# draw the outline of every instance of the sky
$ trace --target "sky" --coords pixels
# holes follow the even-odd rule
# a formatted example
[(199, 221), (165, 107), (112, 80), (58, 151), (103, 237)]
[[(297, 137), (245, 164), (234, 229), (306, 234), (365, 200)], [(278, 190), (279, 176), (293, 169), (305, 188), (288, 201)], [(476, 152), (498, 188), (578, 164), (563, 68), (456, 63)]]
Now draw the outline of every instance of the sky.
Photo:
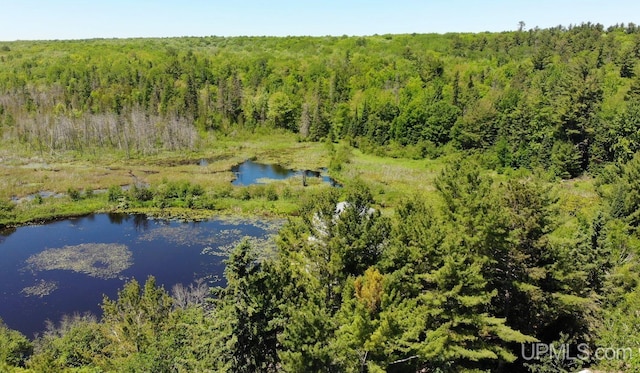
[(376, 34), (508, 31), (517, 29), (520, 21), (525, 22), (525, 29), (536, 27), (542, 28), (587, 22), (598, 23), (608, 26), (618, 23), (640, 23), (640, 0), (461, 0), (396, 0), (390, 1), (366, 0), (272, 0), (268, 1), (248, 0), (226, 1), (208, 0), (3, 0), (0, 6), (0, 41), (146, 37), (200, 36), (278, 36), (371, 35)]

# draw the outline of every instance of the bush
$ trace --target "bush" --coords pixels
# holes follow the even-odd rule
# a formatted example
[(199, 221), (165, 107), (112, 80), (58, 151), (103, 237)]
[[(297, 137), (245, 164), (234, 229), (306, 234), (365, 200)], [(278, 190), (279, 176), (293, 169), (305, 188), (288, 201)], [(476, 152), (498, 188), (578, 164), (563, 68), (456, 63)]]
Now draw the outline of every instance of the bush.
[(229, 184), (225, 185), (218, 188), (214, 191), (214, 197), (219, 198), (224, 198), (232, 196), (233, 191), (233, 187)]
[(204, 195), (205, 191), (204, 189), (201, 185), (197, 184), (193, 184), (190, 189), (189, 191), (192, 196), (200, 196)]
[(78, 201), (81, 199), (81, 195), (80, 191), (72, 187), (70, 187), (69, 189), (68, 187), (67, 193), (71, 200), (74, 201)]
[(143, 186), (140, 187), (136, 185), (134, 185), (129, 192), (132, 199), (136, 201), (142, 202), (149, 201), (153, 199), (153, 194), (151, 190)]
[(278, 194), (273, 185), (270, 185), (266, 188), (265, 193), (266, 197), (268, 201), (274, 201), (278, 200), (279, 197)]
[(26, 337), (19, 332), (8, 328), (0, 318), (0, 367), (4, 364), (15, 367), (24, 366), (25, 361), (31, 354), (33, 350), (33, 345)]
[(248, 188), (253, 198), (260, 198), (265, 196), (266, 188), (264, 185), (252, 185), (248, 187)]
[(293, 193), (290, 187), (289, 188), (288, 186), (283, 189), (282, 196), (283, 199), (290, 199), (293, 197)]
[(0, 200), (0, 214), (2, 214), (4, 212), (10, 212), (14, 209), (15, 205), (12, 202), (4, 200)]
[(350, 148), (346, 145), (340, 145), (335, 151), (332, 156), (330, 160), (329, 168), (334, 171), (341, 171), (343, 164), (349, 163), (352, 155)]
[(238, 199), (243, 200), (250, 200), (252, 196), (250, 190), (246, 187), (241, 187), (236, 194)]
[(94, 195), (94, 191), (91, 189), (87, 189), (86, 191), (85, 189), (84, 196), (86, 198), (92, 198)]
[(111, 202), (118, 202), (124, 195), (124, 194), (121, 187), (116, 185), (113, 185), (108, 188), (108, 201)]

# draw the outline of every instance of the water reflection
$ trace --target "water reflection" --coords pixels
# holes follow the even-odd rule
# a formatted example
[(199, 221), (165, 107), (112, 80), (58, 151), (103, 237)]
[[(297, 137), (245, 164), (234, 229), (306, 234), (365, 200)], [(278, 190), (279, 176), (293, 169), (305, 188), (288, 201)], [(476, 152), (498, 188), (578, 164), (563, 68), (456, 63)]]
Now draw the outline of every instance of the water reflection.
[(107, 214), (110, 223), (113, 224), (120, 225), (126, 222), (132, 221), (132, 225), (137, 232), (145, 231), (149, 229), (149, 220), (147, 216), (143, 214), (135, 214), (113, 213)]
[(1, 243), (8, 237), (16, 231), (16, 228), (11, 227), (8, 227), (4, 228), (0, 228), (0, 243)]
[[(201, 277), (209, 280), (223, 279), (224, 263), (229, 251), (246, 236), (262, 241), (256, 247), (264, 248), (281, 223), (274, 223), (270, 221), (218, 220), (190, 223), (149, 219), (145, 215), (99, 214), (75, 219), (60, 220), (42, 225), (0, 230), (0, 317), (10, 327), (18, 330), (31, 337), (35, 332), (42, 331), (46, 319), (56, 322), (65, 314), (91, 312), (100, 316), (103, 293), (113, 299), (125, 282), (133, 278), (143, 283), (149, 274), (155, 276), (158, 283), (168, 289), (178, 283), (188, 284)], [(108, 276), (90, 276), (116, 268), (117, 272)], [(126, 255), (130, 251), (131, 266), (124, 266)]]
[(231, 171), (235, 174), (236, 178), (231, 184), (238, 186), (244, 186), (256, 184), (260, 184), (262, 179), (282, 180), (296, 176), (300, 176), (314, 178), (318, 178), (332, 186), (337, 187), (342, 186), (337, 182), (326, 174), (327, 169), (321, 169), (320, 171), (308, 170), (299, 171), (286, 168), (277, 164), (262, 164), (249, 160), (232, 167)]

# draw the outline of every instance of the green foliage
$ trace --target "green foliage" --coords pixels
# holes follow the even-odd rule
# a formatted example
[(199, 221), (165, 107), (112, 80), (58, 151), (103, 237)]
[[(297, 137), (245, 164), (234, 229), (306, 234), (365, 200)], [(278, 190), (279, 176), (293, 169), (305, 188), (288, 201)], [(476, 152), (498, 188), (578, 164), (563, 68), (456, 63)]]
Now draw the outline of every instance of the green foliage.
[[(67, 318), (33, 342), (34, 352), (25, 364), (34, 371), (334, 371), (357, 372), (408, 371), (560, 371), (578, 368), (550, 358), (528, 363), (517, 359), (521, 342), (586, 343), (590, 346), (636, 346), (639, 269), (640, 160), (637, 156), (638, 76), (635, 70), (638, 54), (637, 27), (585, 25), (492, 34), (392, 35), (357, 38), (200, 38), (91, 41), (38, 43), (12, 42), (0, 70), (0, 122), (5, 140), (44, 154), (70, 150), (80, 153), (113, 148), (126, 157), (199, 147), (198, 136), (268, 133), (278, 128), (300, 134), (299, 141), (326, 141), (330, 169), (347, 179), (344, 189), (294, 191), (274, 184), (234, 188), (228, 185), (210, 192), (190, 181), (163, 181), (149, 187), (135, 185), (125, 193), (119, 185), (110, 187), (106, 197), (111, 204), (141, 208), (210, 208), (218, 204), (272, 205), (301, 197), (301, 207), (277, 236), (277, 251), (266, 254), (245, 242), (234, 249), (226, 262), (226, 287), (216, 290), (214, 301), (178, 305), (150, 278), (143, 287), (135, 281), (126, 284), (115, 300), (105, 299), (103, 319)], [(446, 155), (446, 165), (427, 194), (409, 195), (390, 212), (382, 202), (395, 193), (382, 186), (387, 180), (372, 180), (376, 193), (357, 177), (364, 153), (419, 159)], [(606, 201), (602, 212), (577, 208), (560, 213), (553, 193), (537, 175), (547, 173), (567, 180), (587, 172), (600, 172), (598, 195), (569, 201)], [(24, 365), (32, 345), (24, 337), (0, 326), (0, 369)], [(639, 362), (599, 362), (605, 370), (634, 371)], [(0, 222), (13, 220), (17, 209), (9, 202), (0, 202)], [(583, 192), (569, 180), (554, 188), (573, 197)], [(85, 207), (97, 199), (70, 189), (69, 196)], [(27, 205), (37, 212), (50, 207), (44, 202)], [(532, 168), (535, 172), (509, 170), (513, 167)], [(422, 172), (411, 181), (422, 182)]]
[(267, 116), (274, 126), (289, 129), (295, 130), (296, 128), (294, 107), (293, 104), (285, 92), (278, 91), (271, 95), (268, 102), (268, 112)]
[(121, 187), (116, 185), (113, 185), (108, 188), (107, 194), (108, 196), (108, 201), (112, 203), (119, 202), (120, 199), (124, 197), (124, 194)]
[(281, 285), (278, 280), (278, 274), (274, 272), (268, 263), (259, 264), (253, 250), (248, 241), (245, 240), (233, 250), (226, 262), (225, 276), (228, 282), (227, 286), (217, 292), (218, 298), (215, 303), (216, 307), (216, 312), (214, 317), (218, 317), (225, 350), (220, 352), (227, 370), (235, 372), (269, 372), (276, 371), (279, 360), (277, 352), (278, 341), (277, 336), (281, 330), (278, 320), (281, 312), (278, 308), (280, 294), (276, 293)]
[(34, 202), (39, 205), (40, 205), (44, 202), (43, 198), (41, 194), (37, 193), (34, 197)]
[(10, 329), (0, 320), (0, 369), (5, 365), (8, 367), (24, 367), (26, 359), (30, 356), (33, 350), (33, 345), (25, 336), (18, 332)]
[(156, 371), (168, 369), (170, 363), (166, 356), (172, 352), (165, 345), (168, 334), (172, 301), (164, 289), (156, 287), (155, 280), (151, 275), (142, 288), (136, 280), (129, 281), (119, 293), (117, 300), (110, 300), (105, 297), (102, 308), (104, 313), (102, 323), (105, 330), (104, 334), (109, 343), (102, 351), (110, 357), (107, 364), (122, 370), (133, 371), (142, 369)]
[(624, 111), (624, 103), (620, 99), (633, 85), (638, 50), (635, 32), (589, 24), (493, 34), (403, 35), (371, 36), (362, 38), (310, 37), (264, 38), (260, 37), (155, 39), (65, 42), (63, 49), (56, 43), (15, 42), (4, 45), (6, 61), (0, 69), (0, 91), (6, 98), (0, 109), (0, 121), (5, 137), (42, 153), (67, 149), (82, 153), (114, 148), (129, 157), (150, 154), (165, 150), (183, 150), (199, 148), (198, 136), (211, 129), (231, 133), (239, 129), (252, 131), (267, 127), (283, 128), (311, 140), (344, 140), (369, 152), (394, 154), (386, 145), (430, 144), (438, 148), (449, 144), (462, 149), (489, 149), (501, 138), (506, 138), (517, 166), (550, 168), (550, 153), (556, 143), (578, 146), (580, 169), (558, 169), (560, 173), (576, 174), (614, 158), (608, 136), (619, 140), (617, 154), (627, 154), (624, 129), (612, 124), (613, 113)]
[(551, 163), (554, 173), (558, 176), (564, 179), (567, 179), (578, 176), (582, 171), (581, 164), (582, 160), (581, 155), (573, 144), (562, 142), (558, 142), (554, 144), (551, 157)]
[(613, 154), (614, 159), (619, 162), (624, 162), (629, 161), (640, 148), (640, 134), (637, 129), (638, 127), (638, 119), (640, 116), (640, 101), (636, 98), (629, 102), (626, 108), (617, 114), (613, 121), (613, 125), (610, 131), (611, 150)]
[(78, 190), (74, 188), (69, 188), (67, 191), (67, 193), (69, 197), (72, 201), (79, 201), (82, 197), (81, 192)]
[(278, 200), (279, 197), (277, 192), (274, 186), (273, 185), (269, 185), (265, 190), (266, 198), (269, 201), (274, 201)]
[(0, 200), (0, 226), (2, 226), (2, 221), (5, 220), (10, 220), (14, 216), (13, 211), (15, 207), (15, 206), (12, 202), (3, 200)]
[(622, 168), (622, 174), (614, 186), (612, 195), (610, 197), (611, 215), (616, 218), (623, 218), (627, 223), (633, 227), (638, 227), (640, 224), (640, 190), (638, 189), (640, 186), (640, 156), (636, 156)]
[(332, 143), (331, 148), (331, 158), (329, 164), (329, 169), (333, 171), (340, 171), (344, 165), (350, 162), (351, 155), (351, 151), (350, 147), (345, 144), (339, 145), (336, 150)]
[(65, 316), (57, 326), (52, 323), (48, 323), (47, 330), (35, 342), (35, 348), (34, 355), (29, 359), (28, 367), (36, 371), (59, 371), (72, 368), (93, 367), (104, 363), (103, 348), (107, 347), (107, 340), (101, 332), (100, 326), (94, 316), (88, 315), (76, 315), (71, 317)]
[(129, 192), (130, 198), (135, 201), (140, 202), (144, 202), (149, 201), (153, 199), (153, 192), (148, 188), (144, 186), (139, 186), (135, 184), (130, 188)]

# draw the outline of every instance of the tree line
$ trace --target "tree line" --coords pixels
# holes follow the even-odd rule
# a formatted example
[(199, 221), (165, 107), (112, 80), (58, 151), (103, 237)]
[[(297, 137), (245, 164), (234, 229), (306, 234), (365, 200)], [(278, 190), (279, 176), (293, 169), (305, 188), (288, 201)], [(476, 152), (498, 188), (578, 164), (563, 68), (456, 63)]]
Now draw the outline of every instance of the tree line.
[(5, 43), (0, 53), (0, 126), (4, 136), (44, 152), (99, 147), (122, 149), (133, 154), (145, 154), (162, 149), (191, 149), (199, 146), (194, 138), (211, 130), (229, 132), (236, 128), (279, 127), (298, 133), (303, 140), (343, 139), (367, 152), (397, 156), (432, 157), (452, 149), (492, 153), (492, 162), (501, 167), (544, 167), (567, 179), (611, 161), (628, 161), (639, 146), (634, 127), (640, 104), (640, 78), (636, 70), (640, 52), (640, 32), (635, 24), (608, 27), (590, 23), (572, 26), (498, 33), (427, 35), (378, 35), (366, 37), (268, 37), (143, 39)]

